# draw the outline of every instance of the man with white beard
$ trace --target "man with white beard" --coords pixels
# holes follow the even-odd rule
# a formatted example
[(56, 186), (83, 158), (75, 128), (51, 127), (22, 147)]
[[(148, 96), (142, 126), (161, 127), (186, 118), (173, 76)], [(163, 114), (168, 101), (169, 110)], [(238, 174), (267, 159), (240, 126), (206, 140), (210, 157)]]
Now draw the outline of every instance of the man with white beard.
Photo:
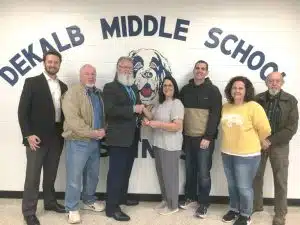
[(106, 215), (113, 218), (118, 221), (126, 221), (130, 220), (130, 217), (120, 210), (120, 205), (123, 204), (130, 206), (138, 204), (138, 201), (127, 199), (127, 195), (129, 180), (134, 160), (137, 153), (138, 143), (140, 135), (139, 120), (139, 115), (141, 115), (145, 107), (141, 103), (137, 88), (134, 84), (133, 67), (133, 60), (129, 57), (120, 57), (117, 63), (117, 71), (114, 81), (106, 84), (103, 90), (106, 117), (108, 126), (107, 131), (106, 142), (109, 148), (109, 169), (107, 177), (107, 190)]
[(269, 120), (271, 127), (271, 135), (266, 140), (262, 142), (262, 147), (266, 151), (262, 151), (260, 167), (259, 168), (254, 183), (254, 212), (263, 211), (263, 178), (267, 160), (269, 157), (273, 173), (275, 193), (275, 206), (274, 208), (275, 214), (272, 225), (285, 225), (285, 217), (287, 213), (287, 191), (289, 156), (289, 143), (293, 136), (296, 132), (298, 127), (298, 121), (299, 117), (298, 113), (297, 100), (294, 96), (282, 90), (282, 85), (284, 84), (283, 73), (273, 72), (266, 77), (266, 83), (268, 90), (256, 96), (256, 101), (264, 108)]

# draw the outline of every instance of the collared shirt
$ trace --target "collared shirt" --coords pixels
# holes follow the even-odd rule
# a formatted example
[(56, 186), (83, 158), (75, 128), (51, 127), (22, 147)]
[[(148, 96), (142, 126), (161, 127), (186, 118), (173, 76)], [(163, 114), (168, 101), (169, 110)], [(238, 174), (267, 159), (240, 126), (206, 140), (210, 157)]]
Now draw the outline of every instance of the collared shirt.
[[(137, 101), (136, 96), (133, 89), (132, 90), (132, 86), (127, 86), (123, 85), (130, 99), (132, 104), (133, 104), (133, 111), (135, 114), (135, 106), (137, 102), (135, 101)], [(136, 119), (136, 123), (137, 127), (140, 127), (142, 118), (140, 115), (137, 115)]]
[(136, 97), (134, 92), (131, 86), (125, 86), (123, 85), (125, 88), (127, 92), (127, 93), (129, 96), (133, 105), (137, 104), (136, 103)]
[(49, 87), (53, 102), (55, 111), (55, 122), (60, 122), (61, 120), (61, 91), (59, 83), (59, 81), (56, 77), (56, 79), (52, 79), (45, 71), (44, 74), (44, 75), (47, 81)]
[(271, 126), (272, 134), (276, 133), (278, 131), (279, 123), (279, 122), (281, 118), (281, 110), (279, 106), (280, 91), (279, 93), (274, 96), (273, 96), (268, 93), (267, 96), (268, 107), (267, 108), (267, 116), (269, 120)]
[(86, 87), (86, 91), (91, 101), (93, 109), (94, 118), (93, 125), (93, 129), (100, 129), (101, 127), (102, 120), (101, 120), (103, 115), (102, 114), (102, 103), (99, 97), (99, 95), (96, 88), (90, 88)]

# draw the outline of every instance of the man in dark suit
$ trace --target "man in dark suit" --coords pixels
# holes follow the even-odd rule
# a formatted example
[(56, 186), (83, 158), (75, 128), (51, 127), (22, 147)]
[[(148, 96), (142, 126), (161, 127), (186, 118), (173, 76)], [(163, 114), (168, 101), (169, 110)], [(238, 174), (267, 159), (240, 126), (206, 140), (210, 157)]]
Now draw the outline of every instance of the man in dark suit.
[(138, 201), (131, 200), (127, 199), (127, 195), (129, 180), (135, 156), (136, 157), (139, 138), (139, 115), (141, 115), (144, 107), (141, 103), (137, 88), (134, 84), (133, 69), (133, 60), (129, 57), (120, 57), (117, 63), (117, 72), (114, 81), (105, 85), (103, 91), (104, 97), (105, 111), (108, 125), (107, 130), (107, 139), (106, 141), (109, 147), (109, 169), (107, 177), (107, 190), (106, 213), (107, 217), (112, 217), (116, 220), (121, 221), (126, 221), (131, 220), (129, 216), (122, 212), (119, 206), (120, 204), (131, 205), (137, 205)]
[(49, 51), (44, 55), (43, 60), (45, 71), (40, 75), (26, 79), (20, 99), (18, 110), (18, 118), (23, 138), (23, 143), (26, 147), (27, 163), (22, 205), (22, 210), (25, 220), (28, 225), (40, 225), (39, 221), (36, 216), (36, 211), (39, 193), (39, 189), (41, 170), (43, 166), (43, 186), (44, 206), (45, 210), (49, 210), (61, 213), (65, 213), (65, 208), (56, 201), (54, 185), (56, 177), (59, 161), (63, 146), (63, 139), (61, 135), (63, 130), (63, 123), (64, 119), (61, 107), (60, 97), (67, 91), (67, 85), (60, 81), (57, 77), (61, 62), (61, 54), (54, 51)]

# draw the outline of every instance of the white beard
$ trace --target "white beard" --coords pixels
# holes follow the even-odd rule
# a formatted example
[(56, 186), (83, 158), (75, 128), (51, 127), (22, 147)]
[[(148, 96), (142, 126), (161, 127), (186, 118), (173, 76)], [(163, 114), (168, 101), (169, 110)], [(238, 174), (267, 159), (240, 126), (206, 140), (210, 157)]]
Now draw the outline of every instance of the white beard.
[(280, 90), (274, 89), (270, 89), (268, 90), (270, 95), (274, 96), (280, 92)]
[(128, 74), (130, 75), (124, 74), (117, 74), (117, 79), (122, 85), (127, 86), (132, 86), (134, 84), (135, 80), (133, 76), (133, 74)]
[(93, 88), (95, 85), (96, 84), (91, 84), (88, 83), (84, 85), (89, 88)]

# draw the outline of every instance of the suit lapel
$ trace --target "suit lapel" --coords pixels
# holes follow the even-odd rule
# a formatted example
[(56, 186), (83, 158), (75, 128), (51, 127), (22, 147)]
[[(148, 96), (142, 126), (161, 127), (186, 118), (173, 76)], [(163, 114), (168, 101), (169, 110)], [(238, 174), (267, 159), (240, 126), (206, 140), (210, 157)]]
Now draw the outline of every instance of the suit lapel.
[(116, 81), (116, 82), (118, 85), (121, 91), (126, 97), (127, 100), (130, 104), (132, 102), (130, 97), (126, 89), (123, 85)]
[(44, 74), (43, 73), (40, 75), (41, 79), (41, 83), (40, 81), (41, 85), (43, 91), (44, 89), (44, 95), (48, 102), (51, 106), (51, 109), (52, 107), (54, 114), (55, 112), (54, 105), (52, 97), (49, 86)]
[(45, 96), (46, 96), (50, 99), (52, 100), (52, 97), (49, 86), (44, 74), (39, 75), (41, 76), (41, 84), (43, 88), (45, 91)]
[(134, 84), (132, 87), (133, 90), (136, 96), (136, 104), (141, 104), (139, 91), (138, 90), (137, 86)]
[(64, 86), (63, 83), (59, 80), (58, 79), (59, 83), (59, 84), (61, 92), (61, 96), (67, 91), (66, 86), (65, 88), (65, 84)]

